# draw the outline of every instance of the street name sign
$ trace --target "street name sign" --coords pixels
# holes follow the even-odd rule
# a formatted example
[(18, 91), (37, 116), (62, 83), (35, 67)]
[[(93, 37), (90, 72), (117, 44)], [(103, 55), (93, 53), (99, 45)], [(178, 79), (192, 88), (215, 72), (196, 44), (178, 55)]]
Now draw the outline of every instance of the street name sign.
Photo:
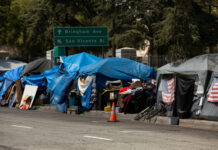
[(61, 47), (72, 46), (108, 46), (108, 31), (107, 27), (55, 27), (53, 31), (54, 37), (54, 45), (57, 46)]

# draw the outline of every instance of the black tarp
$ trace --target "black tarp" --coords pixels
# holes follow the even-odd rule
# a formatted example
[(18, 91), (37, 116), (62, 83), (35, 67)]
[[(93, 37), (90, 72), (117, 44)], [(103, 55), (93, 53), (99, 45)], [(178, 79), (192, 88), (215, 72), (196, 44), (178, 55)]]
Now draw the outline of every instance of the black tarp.
[(194, 87), (195, 79), (193, 79), (186, 77), (182, 76), (178, 76), (177, 78), (176, 76), (176, 92), (175, 96), (176, 102), (177, 113), (180, 118), (185, 118), (190, 117), (190, 110), (192, 106), (193, 102), (194, 92)]
[(29, 76), (34, 75), (41, 74), (45, 71), (50, 69), (54, 66), (53, 65), (52, 61), (44, 58), (40, 58), (40, 59), (35, 60), (27, 64), (23, 70), (21, 74), (21, 76)]

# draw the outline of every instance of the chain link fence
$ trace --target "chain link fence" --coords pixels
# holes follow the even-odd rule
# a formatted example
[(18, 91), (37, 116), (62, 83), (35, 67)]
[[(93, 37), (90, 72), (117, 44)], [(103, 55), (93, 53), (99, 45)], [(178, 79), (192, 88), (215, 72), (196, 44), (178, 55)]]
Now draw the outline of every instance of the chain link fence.
[(139, 57), (135, 57), (131, 56), (128, 58), (136, 61), (147, 65), (150, 66), (157, 68), (158, 68), (168, 63), (165, 55), (161, 55), (157, 56), (153, 56)]

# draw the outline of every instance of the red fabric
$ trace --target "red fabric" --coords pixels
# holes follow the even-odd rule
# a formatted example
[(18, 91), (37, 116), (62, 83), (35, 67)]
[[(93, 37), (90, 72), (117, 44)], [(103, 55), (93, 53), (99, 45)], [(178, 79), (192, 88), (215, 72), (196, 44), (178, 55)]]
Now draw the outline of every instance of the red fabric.
[(122, 92), (124, 92), (128, 90), (129, 89), (131, 89), (130, 86), (128, 87), (124, 87), (120, 89), (119, 94)]
[(131, 95), (127, 95), (124, 100), (124, 114), (128, 113), (127, 112), (128, 105), (131, 99)]

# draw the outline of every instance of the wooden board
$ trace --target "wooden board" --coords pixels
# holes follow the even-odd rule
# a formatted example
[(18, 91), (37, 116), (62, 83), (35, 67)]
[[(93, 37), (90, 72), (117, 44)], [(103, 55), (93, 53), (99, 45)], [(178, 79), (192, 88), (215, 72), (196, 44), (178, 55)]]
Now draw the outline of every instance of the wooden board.
[(23, 93), (20, 105), (21, 107), (23, 104), (24, 99), (26, 96), (30, 96), (31, 98), (31, 103), (29, 104), (29, 108), (31, 108), (36, 94), (38, 87), (38, 86), (29, 85), (25, 85), (24, 93)]

